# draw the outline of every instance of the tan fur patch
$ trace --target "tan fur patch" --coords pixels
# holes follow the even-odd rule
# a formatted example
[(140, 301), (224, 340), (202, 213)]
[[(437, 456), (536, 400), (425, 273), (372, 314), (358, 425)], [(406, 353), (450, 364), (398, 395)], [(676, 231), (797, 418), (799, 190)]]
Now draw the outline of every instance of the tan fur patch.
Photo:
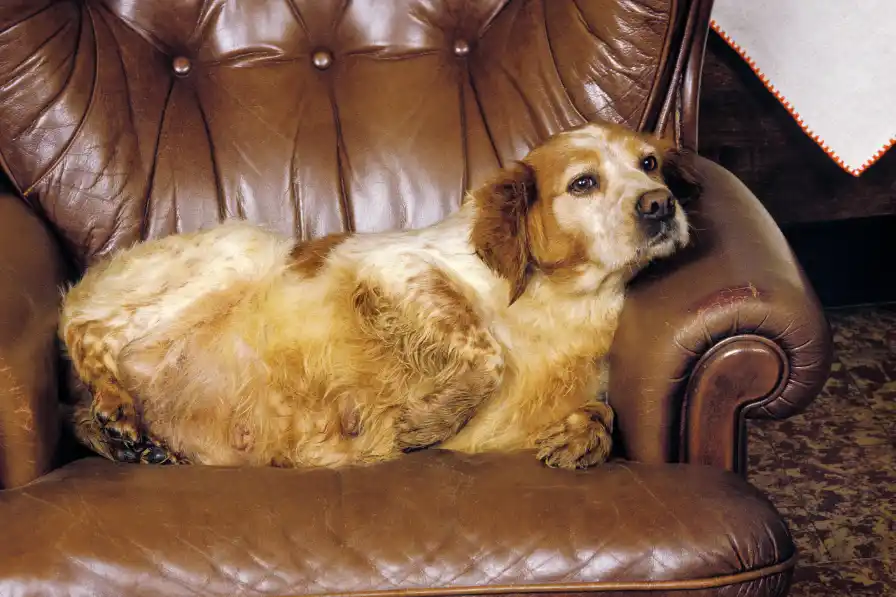
[[(572, 158), (570, 154), (586, 152), (570, 147), (566, 152), (547, 152), (543, 155), (530, 156), (531, 161), (528, 165), (515, 164), (473, 193), (478, 209), (471, 237), (472, 244), (485, 263), (495, 272), (509, 281), (511, 305), (523, 294), (533, 273), (539, 270), (554, 276), (558, 282), (563, 277), (569, 278), (578, 276), (574, 268), (588, 262), (583, 240), (561, 229), (553, 209), (553, 197), (561, 192), (566, 186), (556, 173), (562, 173), (561, 164)], [(535, 176), (536, 172), (546, 172), (545, 176)]]
[(291, 268), (304, 275), (310, 277), (317, 275), (324, 266), (330, 253), (350, 236), (348, 233), (335, 233), (311, 240), (297, 243), (290, 254), (292, 260)]
[(445, 440), (465, 425), (480, 402), (486, 399), (497, 390), (503, 373), (503, 361), (498, 344), (484, 326), (462, 292), (443, 273), (433, 270), (410, 278), (408, 293), (403, 297), (393, 297), (370, 283), (361, 284), (354, 293), (353, 304), (361, 317), (360, 327), (374, 342), (367, 350), (372, 355), (385, 349), (377, 359), (385, 364), (384, 371), (397, 366), (400, 370), (387, 376), (401, 385), (428, 386), (430, 390), (408, 396), (396, 416), (397, 446), (402, 450), (419, 449)]
[[(582, 239), (563, 230), (559, 224), (553, 209), (553, 198), (565, 192), (569, 181), (564, 176), (565, 165), (574, 161), (596, 161), (595, 151), (568, 146), (561, 138), (540, 151), (534, 151), (527, 159), (538, 174), (538, 199), (529, 211), (527, 220), (529, 235), (530, 250), (540, 269), (549, 273), (561, 273), (567, 276), (574, 275), (574, 268), (588, 260)], [(600, 172), (592, 172), (599, 178)]]
[(486, 183), (474, 192), (473, 196), (477, 211), (471, 234), (471, 242), (478, 255), (491, 270), (508, 281), (510, 288), (509, 304), (513, 304), (524, 291), (531, 275), (531, 256), (526, 223), (526, 218), (530, 205), (537, 200), (534, 173), (527, 165), (516, 163), (501, 172), (491, 181)]
[(136, 403), (119, 378), (117, 364), (102, 339), (110, 332), (97, 322), (65, 327), (64, 335), (69, 356), (79, 378), (85, 382), (93, 396), (93, 400), (90, 411), (95, 420), (112, 435), (127, 441), (136, 441), (140, 436)]

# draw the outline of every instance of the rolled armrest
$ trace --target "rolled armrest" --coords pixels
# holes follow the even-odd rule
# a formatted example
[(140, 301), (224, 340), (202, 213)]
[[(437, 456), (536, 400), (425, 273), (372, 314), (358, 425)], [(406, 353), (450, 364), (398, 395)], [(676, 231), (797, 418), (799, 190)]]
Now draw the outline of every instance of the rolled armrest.
[(753, 194), (733, 174), (707, 160), (698, 157), (696, 166), (705, 190), (700, 198), (687, 208), (692, 222), (692, 245), (672, 259), (653, 266), (631, 284), (611, 353), (610, 398), (617, 412), (621, 442), (628, 458), (649, 462), (683, 461), (717, 465), (733, 470), (743, 470), (744, 418), (784, 418), (801, 410), (818, 394), (829, 374), (832, 352), (829, 327), (816, 297), (777, 225)]
[(55, 340), (55, 333), (61, 286), (64, 281), (64, 267), (54, 240), (40, 221), (17, 196), (0, 192), (0, 488), (11, 488), (29, 482), (47, 471), (51, 466), (59, 435), (57, 370), (59, 354)]

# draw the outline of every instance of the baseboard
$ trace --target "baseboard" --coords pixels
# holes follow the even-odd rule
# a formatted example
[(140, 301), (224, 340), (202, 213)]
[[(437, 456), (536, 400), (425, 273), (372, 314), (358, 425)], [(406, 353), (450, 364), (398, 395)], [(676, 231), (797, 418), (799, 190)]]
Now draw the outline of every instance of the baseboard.
[(828, 308), (896, 302), (896, 215), (789, 225), (782, 228), (795, 253), (803, 266), (823, 305)]

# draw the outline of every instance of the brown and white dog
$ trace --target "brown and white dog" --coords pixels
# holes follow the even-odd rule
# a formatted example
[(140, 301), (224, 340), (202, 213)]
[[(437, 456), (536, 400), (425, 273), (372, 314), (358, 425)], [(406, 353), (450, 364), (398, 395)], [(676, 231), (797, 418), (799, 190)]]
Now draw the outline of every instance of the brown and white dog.
[(409, 450), (431, 446), (466, 452), (532, 450), (549, 466), (578, 469), (605, 461), (610, 453), (613, 413), (606, 401), (606, 358), (623, 303), (625, 284), (652, 259), (667, 256), (688, 242), (688, 222), (675, 197), (697, 193), (697, 181), (680, 167), (681, 154), (654, 139), (619, 127), (593, 124), (556, 135), (470, 194), (458, 212), (426, 229), (374, 234), (334, 235), (301, 243), (242, 222), (138, 244), (91, 268), (64, 299), (60, 332), (84, 392), (74, 411), (76, 436), (96, 451), (112, 459), (192, 462), (219, 465), (335, 466), (390, 460)]

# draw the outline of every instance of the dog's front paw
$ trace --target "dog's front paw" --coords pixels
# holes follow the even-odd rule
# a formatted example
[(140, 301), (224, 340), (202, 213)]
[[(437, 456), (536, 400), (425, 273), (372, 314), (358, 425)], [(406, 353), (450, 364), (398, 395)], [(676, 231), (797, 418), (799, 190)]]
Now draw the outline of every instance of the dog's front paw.
[(416, 412), (404, 412), (395, 420), (396, 440), (396, 447), (403, 452), (409, 452), (430, 447), (444, 440), (452, 435), (453, 430), (450, 424), (437, 418), (421, 419)]
[(406, 452), (429, 447), (449, 439), (461, 430), (473, 415), (484, 393), (480, 390), (483, 384), (477, 375), (455, 380), (441, 389), (431, 393), (418, 400), (411, 401), (403, 405), (399, 411), (395, 420), (396, 446), (399, 450)]
[(124, 400), (114, 395), (108, 395), (101, 392), (96, 394), (91, 407), (91, 413), (105, 435), (110, 439), (125, 442), (137, 442), (141, 435), (138, 428), (138, 416), (133, 401), (129, 400)]
[(563, 420), (545, 429), (536, 442), (537, 457), (550, 467), (569, 469), (582, 469), (605, 462), (609, 457), (612, 447), (613, 411), (606, 403), (597, 403), (585, 409), (572, 413)]

